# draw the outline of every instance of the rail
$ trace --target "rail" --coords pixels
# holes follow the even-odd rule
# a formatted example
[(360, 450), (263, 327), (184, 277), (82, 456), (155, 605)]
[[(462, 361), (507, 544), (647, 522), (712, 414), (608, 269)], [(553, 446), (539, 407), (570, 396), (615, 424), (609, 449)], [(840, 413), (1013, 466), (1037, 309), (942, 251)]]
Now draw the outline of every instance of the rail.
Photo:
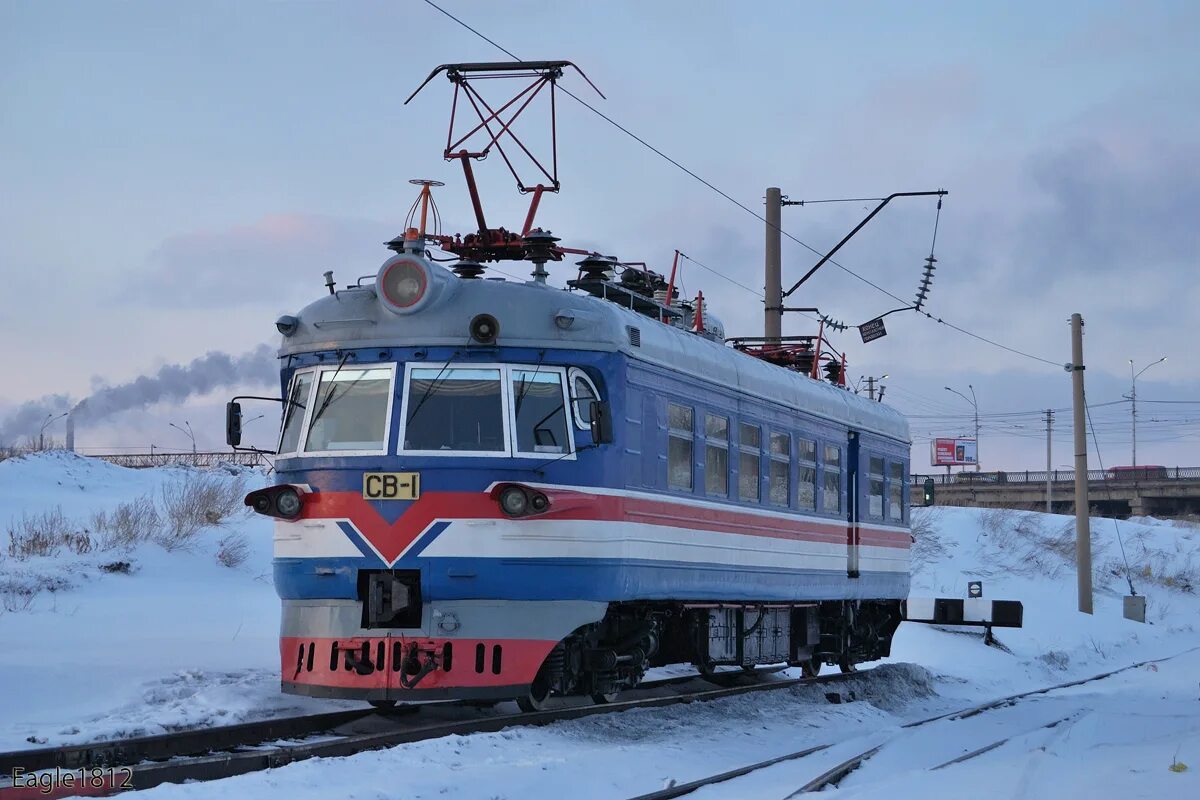
[[(922, 727), (943, 720), (960, 720), (1010, 706), (1029, 698), (1105, 679), (1127, 671), (1177, 658), (1200, 648), (1192, 648), (1173, 655), (1141, 661), (1091, 676), (1055, 684), (1006, 696), (977, 705), (902, 724), (894, 735), (861, 751), (821, 773), (799, 787), (783, 800), (790, 800), (802, 794), (817, 792), (836, 787), (841, 780), (860, 767), (883, 748), (897, 741), (904, 731)], [(630, 800), (675, 800), (707, 787), (731, 781), (787, 761), (799, 761), (811, 755), (832, 749), (839, 741), (831, 741), (726, 771), (637, 796)], [(964, 754), (960, 752), (956, 757), (933, 768), (939, 769), (985, 753), (1008, 741), (1009, 737)], [(1043, 726), (1052, 727), (1064, 721), (1060, 719)], [(735, 790), (730, 796), (738, 795)]]
[[(752, 680), (777, 670), (766, 667), (749, 676), (736, 672), (718, 674), (715, 681), (694, 674), (647, 681), (629, 694), (662, 688), (667, 693), (603, 704), (571, 705), (533, 713), (497, 713), (471, 708), (469, 703), (423, 705), (421, 714), (411, 713), (414, 707), (402, 707), (384, 712), (346, 711), (82, 745), (0, 753), (0, 800), (45, 800), (79, 793), (59, 784), (48, 787), (18, 785), (10, 776), (21, 775), (28, 779), (35, 771), (89, 770), (103, 765), (106, 782), (87, 794), (108, 795), (127, 789), (144, 789), (164, 783), (214, 780), (276, 767), (310, 758), (341, 756), (446, 736), (493, 732), (512, 726), (539, 726), (593, 715), (698, 702), (810, 684), (833, 684), (869, 673), (830, 674), (813, 678), (784, 678), (767, 681)], [(690, 684), (700, 684), (698, 689), (678, 688)]]
[[(1002, 471), (980, 472), (966, 471), (947, 474), (914, 474), (910, 476), (910, 484), (915, 487), (922, 486), (927, 478), (932, 478), (936, 485), (1046, 484), (1048, 476), (1051, 483), (1073, 483), (1075, 479), (1075, 470), (1027, 471)], [(1200, 480), (1200, 467), (1173, 467), (1151, 466), (1145, 467), (1099, 470), (1089, 470), (1087, 474), (1089, 482), (1107, 482), (1115, 485), (1151, 481)]]

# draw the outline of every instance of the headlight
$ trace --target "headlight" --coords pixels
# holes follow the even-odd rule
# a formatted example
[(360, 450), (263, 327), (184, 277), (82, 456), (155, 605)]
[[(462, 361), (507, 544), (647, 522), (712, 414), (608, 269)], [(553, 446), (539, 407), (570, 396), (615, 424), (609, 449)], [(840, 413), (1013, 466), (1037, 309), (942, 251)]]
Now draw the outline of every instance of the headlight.
[(419, 302), (425, 294), (429, 279), (424, 267), (416, 259), (400, 257), (395, 259), (383, 269), (378, 278), (378, 288), (382, 298), (394, 311), (407, 310)]
[(544, 494), (538, 493), (532, 497), (530, 504), (532, 508), (535, 512), (542, 512), (548, 507), (549, 503), (548, 499)]
[(293, 518), (299, 515), (302, 504), (300, 496), (296, 490), (289, 487), (278, 493), (275, 499), (275, 507), (281, 517)]
[(528, 505), (528, 500), (523, 490), (515, 486), (510, 486), (503, 490), (500, 495), (499, 500), (502, 510), (507, 514), (514, 517), (521, 516), (526, 513)]
[(257, 513), (272, 517), (291, 520), (299, 517), (302, 512), (304, 501), (302, 495), (306, 489), (284, 484), (265, 488), (251, 492), (246, 496), (244, 502)]

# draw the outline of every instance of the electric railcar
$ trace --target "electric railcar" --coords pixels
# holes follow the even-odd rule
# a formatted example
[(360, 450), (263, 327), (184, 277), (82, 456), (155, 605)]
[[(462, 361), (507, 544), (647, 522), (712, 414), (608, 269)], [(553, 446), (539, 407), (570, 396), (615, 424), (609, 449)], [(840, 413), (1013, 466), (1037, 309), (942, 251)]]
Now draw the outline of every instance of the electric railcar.
[[(284, 414), (276, 464), (278, 484), (247, 496), (247, 505), (275, 518), (274, 578), (282, 604), (280, 652), (283, 691), (307, 695), (363, 699), (378, 704), (425, 699), (516, 699), (529, 710), (553, 695), (586, 695), (601, 701), (637, 684), (650, 666), (690, 662), (700, 669), (786, 662), (814, 674), (824, 663), (846, 668), (887, 655), (909, 587), (908, 426), (900, 413), (831, 384), (727, 347), (718, 322), (694, 323), (695, 310), (625, 289), (604, 271), (592, 271), (587, 293), (453, 272), (426, 258), (425, 241), (413, 230), (371, 280), (335, 290), (280, 322)], [(230, 429), (239, 429), (240, 406), (230, 405)]]

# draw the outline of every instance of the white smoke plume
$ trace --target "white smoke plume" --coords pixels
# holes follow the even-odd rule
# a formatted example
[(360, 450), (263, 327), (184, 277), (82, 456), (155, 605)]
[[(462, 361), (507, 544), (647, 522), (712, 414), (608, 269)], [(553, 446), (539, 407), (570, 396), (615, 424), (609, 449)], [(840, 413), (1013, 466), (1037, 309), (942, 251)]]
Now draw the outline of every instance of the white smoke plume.
[(184, 364), (167, 364), (151, 375), (142, 376), (123, 384), (102, 387), (77, 403), (64, 394), (50, 395), (22, 404), (0, 424), (0, 445), (15, 444), (20, 437), (34, 437), (48, 416), (71, 410), (76, 424), (93, 423), (120, 412), (146, 408), (157, 403), (181, 403), (190, 396), (228, 387), (269, 384), (278, 378), (278, 364), (272, 348), (265, 344), (237, 357), (214, 351)]

